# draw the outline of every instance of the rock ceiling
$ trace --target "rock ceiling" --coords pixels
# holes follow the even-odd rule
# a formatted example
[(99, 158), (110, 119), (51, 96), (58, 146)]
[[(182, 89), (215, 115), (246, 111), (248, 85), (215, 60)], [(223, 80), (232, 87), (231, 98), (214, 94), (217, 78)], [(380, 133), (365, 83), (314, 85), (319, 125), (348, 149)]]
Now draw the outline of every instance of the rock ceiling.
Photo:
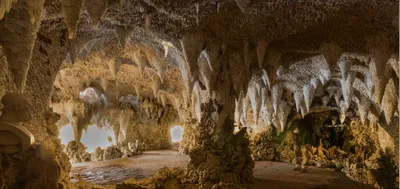
[[(0, 3), (0, 42), (17, 90), (24, 91), (26, 86), (54, 85), (54, 89), (31, 89), (52, 92), (51, 102), (55, 104), (79, 98), (86, 102), (103, 100), (103, 106), (114, 105), (131, 95), (150, 98), (163, 105), (170, 104), (178, 111), (181, 119), (201, 117), (201, 103), (211, 98), (222, 99), (228, 96), (235, 97), (235, 122), (246, 125), (248, 109), (252, 110), (253, 122), (257, 123), (259, 118), (280, 129), (284, 128), (289, 114), (294, 111), (303, 116), (314, 109), (338, 109), (342, 119), (349, 115), (349, 110), (355, 111), (362, 120), (376, 120), (382, 112), (388, 122), (398, 113), (399, 69), (398, 44), (398, 1), (356, 1), (352, 0), (328, 1), (283, 1), (219, 0), (206, 1), (182, 0), (167, 1), (163, 0), (49, 0), (19, 1), (7, 0)], [(47, 75), (54, 75), (55, 79), (43, 79), (45, 83), (31, 84), (28, 76), (40, 72), (41, 68), (28, 70), (40, 60), (52, 66)], [(81, 93), (90, 86), (90, 92)]]

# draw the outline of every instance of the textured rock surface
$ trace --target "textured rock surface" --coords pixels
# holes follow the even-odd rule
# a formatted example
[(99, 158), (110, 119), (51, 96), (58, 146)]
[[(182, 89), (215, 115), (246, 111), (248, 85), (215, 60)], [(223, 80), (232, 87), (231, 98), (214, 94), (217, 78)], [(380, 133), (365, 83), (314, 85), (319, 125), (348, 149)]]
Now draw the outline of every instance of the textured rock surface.
[(86, 152), (86, 148), (81, 142), (75, 141), (70, 141), (66, 147), (65, 152), (69, 158), (71, 162), (71, 163), (75, 163), (87, 161), (90, 161), (91, 157), (91, 155), (90, 154)]

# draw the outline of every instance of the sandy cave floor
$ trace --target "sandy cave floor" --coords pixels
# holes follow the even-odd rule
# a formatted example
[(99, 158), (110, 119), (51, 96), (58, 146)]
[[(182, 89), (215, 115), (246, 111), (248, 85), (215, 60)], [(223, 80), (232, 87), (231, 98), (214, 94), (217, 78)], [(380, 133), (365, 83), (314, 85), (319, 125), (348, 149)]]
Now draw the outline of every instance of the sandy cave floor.
[[(181, 155), (172, 150), (162, 150), (158, 151), (148, 151), (141, 155), (123, 159), (124, 158), (106, 161), (77, 163), (72, 165), (71, 174), (79, 173), (82, 177), (90, 182), (102, 185), (119, 183), (129, 178), (142, 179), (150, 176), (156, 173), (158, 169), (165, 167), (184, 167), (188, 162), (190, 158), (186, 155)], [(349, 180), (343, 173), (332, 170), (310, 167), (308, 172), (304, 173), (293, 171), (294, 165), (290, 164), (277, 162), (258, 161), (255, 163), (254, 174), (256, 181), (253, 185), (248, 185), (248, 188), (257, 189), (267, 188), (270, 189), (345, 189), (370, 189), (374, 188)]]

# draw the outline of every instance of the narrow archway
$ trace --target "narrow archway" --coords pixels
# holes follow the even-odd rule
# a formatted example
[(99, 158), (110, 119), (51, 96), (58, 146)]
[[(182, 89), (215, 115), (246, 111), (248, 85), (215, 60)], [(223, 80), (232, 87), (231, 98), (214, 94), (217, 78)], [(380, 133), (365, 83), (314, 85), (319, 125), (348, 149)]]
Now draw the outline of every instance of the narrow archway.
[(184, 131), (183, 127), (179, 126), (175, 126), (170, 129), (171, 139), (173, 143), (176, 143), (181, 141), (182, 140)]

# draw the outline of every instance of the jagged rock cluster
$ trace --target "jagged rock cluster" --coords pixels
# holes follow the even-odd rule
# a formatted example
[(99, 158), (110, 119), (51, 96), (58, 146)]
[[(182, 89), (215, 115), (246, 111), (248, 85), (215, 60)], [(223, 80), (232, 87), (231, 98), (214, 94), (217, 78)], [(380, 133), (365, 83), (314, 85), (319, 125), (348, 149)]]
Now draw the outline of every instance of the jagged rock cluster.
[(86, 152), (86, 148), (81, 142), (77, 141), (70, 141), (66, 147), (65, 152), (69, 158), (71, 162), (72, 163), (76, 163), (81, 162), (90, 161), (91, 158), (90, 153)]
[(250, 155), (249, 145), (249, 141), (246, 135), (246, 129), (244, 128), (236, 134), (233, 133), (233, 120), (227, 118), (220, 131), (216, 131), (217, 127), (216, 123), (211, 120), (212, 119), (211, 115), (213, 111), (213, 102), (204, 103), (205, 108), (211, 108), (209, 112), (203, 115), (200, 125), (200, 135), (196, 140), (196, 144), (189, 152), (190, 161), (185, 171), (185, 176), (182, 181), (185, 184), (199, 184), (206, 188), (216, 187), (217, 189), (220, 182), (230, 184), (250, 183), (253, 182), (252, 170), (254, 166), (254, 162)]
[(269, 132), (265, 132), (265, 133), (258, 134), (251, 139), (251, 142), (250, 149), (252, 153), (252, 158), (256, 161), (280, 161), (280, 154), (282, 150), (280, 145), (276, 138), (274, 138), (274, 135)]
[(74, 141), (70, 141), (65, 149), (66, 156), (67, 155), (71, 163), (76, 163), (88, 161), (99, 161), (115, 159), (120, 158), (125, 158), (141, 154), (143, 149), (142, 147), (144, 143), (140, 143), (137, 139), (135, 143), (130, 142), (126, 142), (115, 145), (109, 146), (104, 149), (98, 147), (91, 153), (86, 152), (86, 147), (80, 142)]

